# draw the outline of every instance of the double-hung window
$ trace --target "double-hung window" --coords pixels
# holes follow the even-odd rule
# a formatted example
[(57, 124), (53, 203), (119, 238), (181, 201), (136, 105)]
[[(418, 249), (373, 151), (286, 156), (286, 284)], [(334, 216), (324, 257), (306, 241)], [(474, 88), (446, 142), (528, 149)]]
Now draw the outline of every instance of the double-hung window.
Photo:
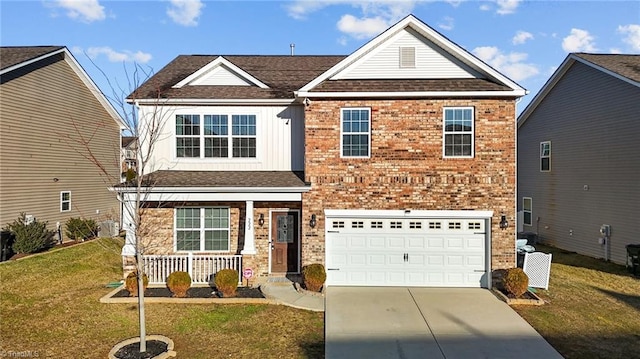
[(256, 157), (256, 115), (232, 115), (232, 133), (233, 153), (233, 157), (238, 158), (249, 158)]
[(71, 192), (69, 191), (64, 191), (60, 192), (60, 211), (62, 212), (66, 212), (71, 211)]
[(532, 224), (532, 198), (528, 197), (523, 197), (523, 203), (522, 207), (523, 211), (523, 224), (526, 225), (531, 226)]
[(176, 157), (181, 158), (257, 158), (257, 132), (256, 115), (239, 114), (235, 115), (225, 114), (204, 114), (200, 122), (200, 115), (176, 115)]
[(474, 109), (471, 107), (465, 107), (461, 108), (444, 108), (444, 114), (443, 137), (443, 156), (446, 158), (470, 158), (474, 156)]
[(365, 158), (370, 157), (370, 145), (371, 127), (370, 108), (343, 108), (341, 111), (341, 157), (361, 157)]
[(550, 141), (540, 142), (540, 171), (545, 172), (547, 172), (551, 170), (551, 143)]
[(204, 157), (209, 157), (224, 158), (228, 157), (228, 115), (204, 115)]
[(229, 208), (223, 207), (207, 207), (205, 208), (177, 208), (175, 214), (176, 215), (175, 224), (176, 241), (175, 245), (177, 251), (229, 251), (230, 245), (230, 227)]
[(200, 115), (176, 115), (176, 151), (177, 157), (194, 158), (200, 158)]

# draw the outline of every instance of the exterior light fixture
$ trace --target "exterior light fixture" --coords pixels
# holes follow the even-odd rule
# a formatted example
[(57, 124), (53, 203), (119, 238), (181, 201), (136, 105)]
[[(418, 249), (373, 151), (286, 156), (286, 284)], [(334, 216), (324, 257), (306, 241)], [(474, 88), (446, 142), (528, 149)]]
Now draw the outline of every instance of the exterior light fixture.
[(508, 222), (505, 215), (501, 215), (501, 219), (499, 225), (499, 227), (503, 230), (507, 228), (509, 223)]
[(265, 225), (264, 224), (264, 214), (261, 213), (259, 217), (258, 224), (261, 226)]
[(316, 219), (316, 215), (314, 214), (312, 214), (311, 217), (309, 224), (311, 228), (315, 228), (315, 227), (317, 223)]

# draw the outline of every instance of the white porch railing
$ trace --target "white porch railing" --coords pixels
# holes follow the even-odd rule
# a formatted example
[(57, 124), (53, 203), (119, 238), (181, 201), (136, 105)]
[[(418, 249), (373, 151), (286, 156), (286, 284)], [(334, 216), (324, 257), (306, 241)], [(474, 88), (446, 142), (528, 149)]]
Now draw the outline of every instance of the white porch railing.
[(149, 284), (164, 284), (170, 273), (177, 271), (184, 271), (189, 273), (192, 279), (192, 284), (204, 284), (213, 283), (213, 278), (216, 273), (223, 269), (235, 269), (239, 274), (238, 282), (241, 283), (242, 275), (242, 264), (241, 255), (224, 255), (194, 254), (191, 253), (183, 255), (143, 255), (143, 262), (144, 272), (148, 275)]

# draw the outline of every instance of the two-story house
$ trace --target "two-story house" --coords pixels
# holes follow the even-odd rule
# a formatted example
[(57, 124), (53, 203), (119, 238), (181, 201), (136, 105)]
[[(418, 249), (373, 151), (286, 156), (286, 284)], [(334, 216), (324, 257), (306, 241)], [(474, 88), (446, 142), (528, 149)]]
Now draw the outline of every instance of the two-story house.
[(626, 245), (640, 243), (638, 233), (640, 226), (637, 216), (640, 194), (640, 160), (638, 140), (640, 133), (640, 54), (601, 54), (573, 53), (568, 55), (548, 81), (518, 118), (518, 205), (521, 212), (522, 230), (536, 234), (540, 240), (560, 248), (623, 264), (627, 262)]
[[(521, 87), (410, 14), (349, 56), (178, 56), (128, 97), (139, 108), (141, 120), (159, 122), (163, 134), (155, 144), (145, 192), (145, 219), (154, 223), (153, 253), (172, 255), (218, 254), (241, 256), (243, 268), (251, 268), (258, 276), (300, 272), (302, 266), (318, 262), (326, 265), (328, 285), (490, 286), (491, 270), (515, 265), (515, 223), (515, 133), (516, 99), (526, 94)], [(122, 255), (132, 256), (134, 240), (131, 229)], [(131, 219), (125, 219), (125, 227), (131, 228)]]
[(49, 222), (48, 228), (55, 230), (57, 225), (63, 228), (59, 233), (64, 235), (64, 224), (71, 217), (91, 218), (100, 223), (108, 220), (118, 223), (120, 215), (120, 204), (116, 196), (107, 189), (120, 179), (120, 152), (121, 130), (124, 126), (122, 118), (65, 46), (13, 46), (0, 48), (0, 226), (4, 226), (17, 219), (21, 213), (43, 222)]

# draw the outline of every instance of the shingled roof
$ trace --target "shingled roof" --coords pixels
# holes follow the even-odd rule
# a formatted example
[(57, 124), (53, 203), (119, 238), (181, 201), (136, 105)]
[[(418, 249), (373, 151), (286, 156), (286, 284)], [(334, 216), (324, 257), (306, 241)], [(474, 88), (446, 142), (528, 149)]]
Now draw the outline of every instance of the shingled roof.
[(249, 188), (253, 187), (266, 188), (309, 187), (309, 184), (304, 182), (304, 176), (302, 172), (282, 171), (186, 171), (160, 170), (144, 176), (144, 183), (155, 188), (182, 187), (215, 188), (223, 187), (234, 188)]
[(24, 62), (64, 48), (63, 46), (10, 46), (6, 47), (0, 47), (0, 71)]
[(312, 90), (315, 92), (341, 92), (345, 91), (358, 92), (426, 92), (449, 91), (508, 91), (510, 88), (485, 79), (479, 79), (386, 79), (364, 80), (360, 79), (356, 80), (328, 80), (321, 83)]
[(132, 99), (156, 99), (160, 90), (160, 97), (174, 99), (294, 99), (293, 91), (297, 90), (346, 57), (347, 56), (273, 56), (251, 55), (226, 55), (222, 57), (267, 85), (268, 89), (251, 86), (215, 86), (205, 85), (191, 86), (187, 85), (180, 88), (171, 88), (176, 84), (216, 59), (219, 55), (180, 55), (153, 76), (128, 97)]
[(576, 56), (619, 75), (640, 83), (640, 55), (618, 54), (597, 54), (575, 53)]

